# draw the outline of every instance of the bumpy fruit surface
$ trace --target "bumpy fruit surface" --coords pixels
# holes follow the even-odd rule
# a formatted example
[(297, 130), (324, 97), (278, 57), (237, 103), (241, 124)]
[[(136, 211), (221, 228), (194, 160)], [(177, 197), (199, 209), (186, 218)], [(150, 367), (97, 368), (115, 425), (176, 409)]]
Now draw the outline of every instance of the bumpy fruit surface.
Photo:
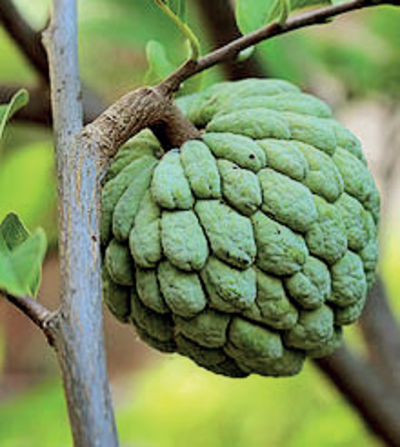
[(379, 196), (356, 137), (334, 120), (326, 104), (284, 81), (251, 79), (237, 82), (217, 84), (204, 92), (178, 100), (180, 108), (202, 132), (202, 140), (188, 141), (183, 146), (164, 153), (150, 131), (143, 131), (120, 150), (107, 175), (103, 187), (101, 234), (104, 253), (103, 271), (104, 299), (117, 318), (134, 325), (141, 339), (160, 351), (181, 353), (207, 369), (229, 376), (240, 377), (253, 373), (269, 376), (287, 376), (299, 373), (306, 357), (320, 357), (332, 353), (340, 343), (342, 326), (352, 323), (361, 315), (368, 290), (374, 281), (377, 258), (377, 225), (379, 217)]

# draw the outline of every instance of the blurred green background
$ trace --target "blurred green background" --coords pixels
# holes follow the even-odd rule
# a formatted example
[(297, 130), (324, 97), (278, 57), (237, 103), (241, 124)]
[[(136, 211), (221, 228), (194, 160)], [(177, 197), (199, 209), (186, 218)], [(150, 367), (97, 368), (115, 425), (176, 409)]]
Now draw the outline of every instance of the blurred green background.
[[(124, 328), (107, 316), (105, 325), (107, 337), (109, 366), (121, 439), (125, 446), (163, 446), (255, 447), (264, 446), (295, 447), (343, 447), (352, 446), (373, 447), (381, 444), (367, 432), (360, 420), (336, 390), (309, 364), (300, 376), (289, 379), (271, 379), (252, 377), (245, 379), (226, 379), (201, 370), (185, 359), (155, 353), (137, 341), (131, 328)], [(382, 7), (343, 17), (330, 26), (300, 31), (260, 45), (257, 53), (270, 75), (290, 80), (319, 95), (330, 103), (340, 119), (359, 135), (382, 192), (384, 206), (381, 268), (396, 312), (400, 311), (400, 235), (399, 185), (394, 172), (388, 173), (385, 155), (396, 143), (391, 121), (399, 117), (400, 71), (400, 12), (398, 8)], [(57, 366), (41, 335), (4, 302), (0, 302), (0, 444), (8, 447), (72, 445)], [(148, 66), (146, 59), (146, 42), (153, 40), (164, 43), (167, 56), (175, 67), (184, 60), (187, 48), (175, 28), (150, 0), (79, 0), (81, 72), (85, 82), (108, 102), (144, 82)], [(8, 129), (0, 150), (0, 222), (9, 211), (16, 211), (31, 229), (39, 225), (45, 228), (50, 240), (50, 252), (44, 267), (43, 285), (40, 299), (55, 307), (58, 288), (56, 241), (57, 236), (56, 199), (52, 136), (50, 131), (39, 125), (14, 123)], [(37, 75), (4, 31), (0, 28), (0, 84), (17, 83), (27, 86), (35, 85)], [(41, 28), (45, 24), (49, 8), (49, 0), (17, 0), (16, 4), (34, 27)], [(201, 39), (204, 53), (209, 47), (208, 33), (200, 19), (197, 2), (189, 2), (190, 21)], [(208, 71), (202, 81), (205, 86), (223, 77), (219, 67)], [(357, 348), (359, 335), (356, 328), (347, 331), (347, 339)]]

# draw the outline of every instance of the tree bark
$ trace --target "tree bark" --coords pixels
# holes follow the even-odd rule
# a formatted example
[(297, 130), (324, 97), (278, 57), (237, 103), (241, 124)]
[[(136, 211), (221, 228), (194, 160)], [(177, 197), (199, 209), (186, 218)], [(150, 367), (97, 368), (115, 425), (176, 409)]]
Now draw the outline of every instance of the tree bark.
[(50, 65), (51, 95), (55, 137), (59, 201), (59, 247), (61, 266), (61, 308), (51, 323), (55, 336), (54, 342), (62, 374), (74, 442), (76, 447), (116, 447), (118, 443), (106, 369), (102, 323), (102, 309), (99, 237), (100, 194), (99, 185), (99, 152), (85, 150), (77, 136), (83, 129), (83, 116), (78, 62), (76, 2), (71, 0), (54, 0), (50, 26), (44, 35)]

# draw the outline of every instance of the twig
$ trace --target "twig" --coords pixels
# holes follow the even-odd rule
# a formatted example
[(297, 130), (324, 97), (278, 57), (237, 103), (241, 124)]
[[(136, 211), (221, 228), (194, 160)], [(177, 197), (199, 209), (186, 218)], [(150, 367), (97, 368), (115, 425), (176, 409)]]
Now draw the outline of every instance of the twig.
[(59, 238), (61, 273), (61, 303), (55, 343), (62, 374), (75, 446), (95, 447), (100, 446), (117, 447), (118, 443), (105, 362), (102, 316), (99, 234), (99, 210), (100, 196), (98, 167), (100, 154), (79, 144), (77, 137), (83, 127), (80, 78), (78, 64), (76, 0), (54, 0), (50, 26), (43, 36), (49, 57), (52, 107), (56, 145), (56, 156), (59, 185)]
[(320, 370), (325, 373), (346, 398), (360, 414), (371, 430), (384, 441), (387, 447), (400, 447), (400, 424), (399, 420), (400, 408), (400, 394), (399, 389), (393, 389), (390, 383), (386, 383), (371, 366), (366, 365), (362, 360), (357, 358), (347, 349), (343, 347), (337, 350), (336, 353), (329, 357), (317, 360), (316, 363)]
[(33, 30), (25, 20), (21, 16), (11, 0), (0, 0), (0, 21), (31, 63), (42, 77), (47, 83), (49, 77), (47, 56), (41, 40), (41, 33)]
[(29, 296), (20, 297), (7, 294), (3, 296), (24, 314), (38, 327), (42, 330), (50, 344), (50, 345), (54, 345), (54, 333), (52, 329), (51, 320), (55, 314), (49, 310), (39, 302)]
[[(212, 42), (213, 48), (217, 48), (227, 44), (232, 41), (242, 36), (236, 22), (235, 13), (230, 0), (197, 0), (198, 9), (203, 17), (203, 21), (207, 25)], [(250, 58), (243, 62), (239, 62), (234, 60), (229, 60), (222, 64), (222, 68), (224, 71), (227, 79), (233, 80), (242, 79), (248, 77), (264, 77), (268, 75), (267, 71), (255, 53)]]
[(281, 25), (273, 23), (237, 39), (210, 53), (198, 61), (189, 61), (184, 64), (163, 81), (159, 85), (160, 90), (166, 94), (172, 94), (178, 90), (182, 82), (190, 77), (219, 63), (235, 59), (240, 52), (247, 48), (276, 36), (284, 34), (305, 27), (327, 23), (333, 17), (352, 11), (364, 8), (392, 3), (387, 0), (353, 0), (346, 2), (314, 10), (290, 19), (285, 24)]

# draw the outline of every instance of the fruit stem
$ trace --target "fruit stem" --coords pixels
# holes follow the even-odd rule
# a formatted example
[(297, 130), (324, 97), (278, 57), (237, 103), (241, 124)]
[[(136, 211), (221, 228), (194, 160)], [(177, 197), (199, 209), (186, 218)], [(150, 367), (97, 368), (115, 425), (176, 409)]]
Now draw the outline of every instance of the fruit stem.
[(84, 139), (84, 144), (95, 149), (100, 151), (100, 172), (104, 173), (111, 160), (116, 154), (119, 148), (129, 139), (145, 128), (149, 128), (153, 130), (165, 150), (180, 146), (189, 139), (196, 139), (200, 138), (200, 133), (196, 128), (180, 111), (174, 103), (171, 97), (156, 87), (154, 88), (140, 88), (125, 95), (108, 108), (94, 121), (86, 126), (79, 138)]

